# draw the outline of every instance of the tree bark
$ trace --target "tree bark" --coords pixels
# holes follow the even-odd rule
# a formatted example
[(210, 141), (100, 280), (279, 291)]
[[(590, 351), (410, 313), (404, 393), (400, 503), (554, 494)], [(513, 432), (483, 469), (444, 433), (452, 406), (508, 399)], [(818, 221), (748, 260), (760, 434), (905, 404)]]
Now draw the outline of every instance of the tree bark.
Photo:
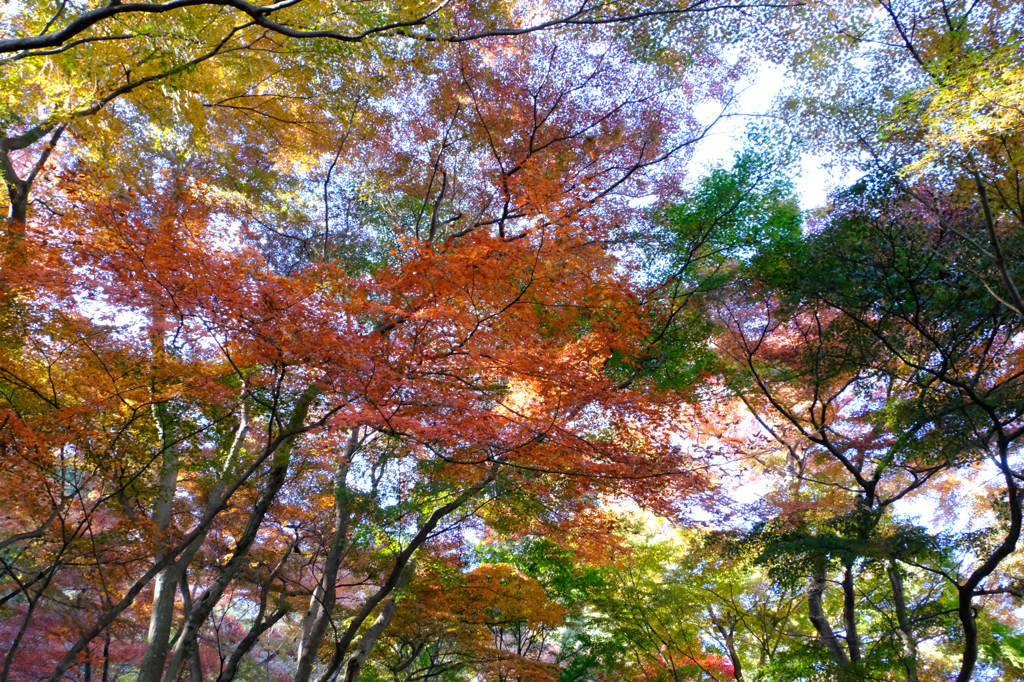
[(289, 556), (294, 550), (300, 540), (296, 539), (288, 546), (274, 570), (270, 574), (261, 591), (258, 611), (253, 623), (249, 630), (232, 652), (226, 664), (222, 666), (216, 682), (229, 682), (237, 673), (238, 666), (245, 655), (256, 643), (261, 635), (268, 630), (282, 618), (292, 611), (286, 601), (282, 601), (274, 613), (265, 619), (268, 596), (274, 582), (285, 565)]
[[(0, 175), (8, 192), (9, 206), (7, 219), (8, 227), (21, 226), (14, 229), (22, 229), (27, 220), (27, 212), (32, 185), (38, 174), (45, 165), (66, 127), (67, 123), (58, 125), (50, 124), (37, 126), (22, 135), (0, 138)], [(35, 144), (46, 135), (51, 135), (33, 166), (24, 178), (20, 177), (10, 156), (10, 152), (23, 150)]]
[(341, 559), (345, 552), (351, 512), (347, 487), (347, 477), (351, 460), (359, 444), (358, 427), (353, 427), (343, 458), (339, 463), (334, 476), (335, 525), (321, 578), (312, 595), (309, 610), (304, 618), (296, 671), (294, 678), (295, 682), (307, 682), (311, 677), (317, 653), (328, 627), (336, 601), (337, 593), (336, 585)]
[[(392, 592), (377, 618), (360, 640), (346, 663), (345, 668), (344, 682), (355, 682), (370, 652), (381, 634), (391, 622), (397, 608), (396, 595)], [(395, 587), (400, 590), (408, 583), (414, 571), (411, 564), (404, 570), (400, 584)]]
[[(140, 667), (140, 679), (148, 679), (162, 672), (168, 649), (174, 614), (175, 595), (183, 570), (182, 561), (178, 560), (165, 567), (155, 578), (150, 621), (145, 650)], [(159, 481), (157, 485), (157, 496), (151, 518), (160, 536), (157, 540), (159, 546), (163, 548), (171, 519), (171, 507), (176, 491), (179, 468), (179, 447), (174, 438), (166, 405), (155, 400), (159, 389), (154, 385), (153, 418), (157, 428), (161, 450)], [(166, 352), (163, 335), (165, 316), (159, 303), (153, 305), (152, 318), (153, 330), (150, 335), (153, 369), (157, 368), (166, 361)], [(164, 558), (164, 552), (162, 548), (154, 558), (159, 561)]]
[[(196, 644), (193, 646), (189, 663), (189, 674), (191, 682), (202, 682), (204, 678), (200, 655), (200, 651), (197, 640)], [(183, 614), (186, 619), (190, 616), (192, 609), (192, 602), (190, 589), (187, 576), (187, 566), (181, 573), (179, 583), (180, 590), (183, 602)]]
[[(163, 678), (167, 682), (175, 682), (180, 674), (186, 658), (189, 654), (200, 629), (213, 610), (227, 588), (244, 564), (264, 519), (285, 481), (290, 461), (291, 450), (296, 436), (292, 435), (282, 440), (272, 458), (270, 474), (264, 490), (251, 513), (245, 529), (238, 539), (230, 560), (220, 571), (212, 583), (195, 602), (191, 615), (184, 623), (180, 636), (171, 653), (171, 658)], [(294, 434), (299, 431), (318, 392), (315, 386), (310, 386), (296, 402), (286, 432)], [(143, 678), (141, 674), (136, 682), (160, 682), (160, 675)]]
[(9, 208), (7, 217), (8, 223), (23, 225), (27, 220), (28, 194), (28, 188), (25, 182), (17, 178), (13, 182), (8, 179), (6, 183), (9, 203)]
[[(437, 509), (428, 517), (414, 537), (396, 559), (394, 567), (386, 582), (362, 607), (342, 636), (335, 644), (335, 653), (326, 670), (317, 678), (317, 682), (327, 682), (332, 679), (346, 660), (346, 655), (358, 629), (380, 602), (389, 597), (402, 582), (408, 580), (405, 570), (413, 555), (428, 538), (441, 519), (460, 508), (470, 499), (476, 495), (497, 477), (499, 466), (496, 462), (489, 475), (477, 484), (465, 490), (453, 501)], [(369, 640), (365, 638), (359, 642), (368, 644), (367, 655), (376, 641), (376, 636)], [(389, 623), (391, 616), (389, 616), (381, 629)], [(361, 670), (362, 662), (358, 666)]]
[(735, 646), (735, 623), (731, 618), (727, 628), (713, 609), (709, 607), (708, 611), (713, 624), (723, 639), (734, 670), (733, 674), (734, 678), (737, 682), (744, 682), (744, 678), (742, 668), (742, 664)]
[(108, 628), (104, 639), (103, 656), (102, 678), (102, 682), (110, 682), (110, 658), (109, 654), (110, 640), (110, 633)]
[(833, 659), (844, 671), (850, 669), (850, 661), (839, 640), (835, 634), (824, 612), (822, 601), (822, 597), (826, 582), (825, 569), (821, 568), (815, 571), (812, 577), (807, 591), (809, 612), (809, 616), (822, 644), (826, 647)]
[(259, 637), (290, 612), (287, 608), (280, 608), (265, 619), (259, 619), (235, 648), (215, 682), (231, 682), (237, 673), (238, 667), (242, 659), (258, 641)]
[(849, 650), (851, 663), (856, 663), (861, 659), (860, 644), (856, 621), (856, 608), (853, 571), (851, 565), (845, 565), (843, 579), (844, 607), (843, 615), (846, 634), (847, 646)]
[(903, 645), (904, 664), (907, 671), (907, 682), (918, 682), (917, 669), (917, 646), (907, 612), (905, 599), (903, 579), (895, 562), (891, 560), (887, 569), (892, 591), (900, 637)]
[(958, 586), (958, 616), (964, 631), (965, 641), (961, 669), (955, 682), (970, 682), (978, 657), (978, 630), (973, 605), (973, 599), (976, 591), (984, 580), (995, 571), (999, 564), (1015, 550), (1021, 533), (1022, 519), (1021, 492), (1017, 485), (1008, 461), (1009, 442), (1001, 438), (998, 444), (998, 464), (1006, 483), (1007, 499), (1010, 515), (1010, 525), (1004, 540), (989, 556), (984, 563), (975, 570), (963, 585)]
[[(169, 682), (175, 682), (181, 673), (185, 658), (189, 654), (200, 629), (213, 610), (226, 589), (243, 565), (265, 517), (285, 480), (287, 467), (274, 467), (264, 490), (256, 505), (229, 561), (221, 570), (215, 580), (200, 596), (196, 601), (192, 612), (183, 625), (179, 638), (171, 653), (171, 659), (163, 679)], [(156, 676), (143, 678), (141, 672), (137, 682), (158, 682), (161, 678), (158, 670)]]

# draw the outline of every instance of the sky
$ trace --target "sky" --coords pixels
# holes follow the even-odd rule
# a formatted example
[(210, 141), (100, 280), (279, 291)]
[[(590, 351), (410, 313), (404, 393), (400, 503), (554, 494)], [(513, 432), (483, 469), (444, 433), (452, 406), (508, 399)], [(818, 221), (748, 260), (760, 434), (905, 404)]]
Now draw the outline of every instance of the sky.
[[(705, 175), (707, 169), (720, 165), (730, 165), (736, 151), (741, 150), (747, 125), (768, 113), (777, 97), (793, 82), (782, 66), (763, 63), (736, 89), (738, 96), (729, 116), (716, 123), (708, 135), (698, 146), (689, 166), (690, 178), (696, 179)], [(825, 205), (830, 190), (852, 184), (859, 174), (854, 171), (844, 173), (826, 168), (824, 159), (806, 154), (801, 157), (798, 176), (794, 178), (800, 206), (803, 210), (811, 210)], [(708, 124), (722, 112), (718, 102), (707, 102), (697, 107), (696, 113), (702, 123)]]

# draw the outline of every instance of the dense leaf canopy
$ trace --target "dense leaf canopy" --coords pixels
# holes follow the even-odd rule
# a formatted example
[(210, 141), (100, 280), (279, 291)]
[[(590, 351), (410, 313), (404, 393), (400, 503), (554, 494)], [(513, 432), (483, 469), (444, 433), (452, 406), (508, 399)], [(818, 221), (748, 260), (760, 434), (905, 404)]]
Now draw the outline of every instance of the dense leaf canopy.
[[(954, 0), (798, 2), (450, 0), (439, 3), (24, 0), (0, 13), (0, 169), (6, 213), (0, 247), (0, 682), (236, 680), (419, 682), (683, 682), (689, 680), (1017, 680), (1024, 674), (1024, 569), (1020, 554), (1024, 473), (1022, 98), (1023, 18), (1019, 2)], [(835, 189), (823, 207), (799, 206), (797, 165), (810, 154), (859, 179)], [(725, 121), (755, 113), (733, 162), (700, 170), (689, 161)], [(764, 65), (787, 68), (788, 84), (756, 113), (739, 106), (742, 89)]]

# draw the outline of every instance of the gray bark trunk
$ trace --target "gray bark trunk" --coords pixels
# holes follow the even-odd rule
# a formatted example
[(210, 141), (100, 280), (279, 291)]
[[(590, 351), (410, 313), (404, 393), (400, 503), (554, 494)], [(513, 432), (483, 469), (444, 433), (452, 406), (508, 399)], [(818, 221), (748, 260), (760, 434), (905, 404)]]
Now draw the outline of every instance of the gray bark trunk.
[[(177, 642), (172, 650), (171, 659), (163, 679), (167, 682), (174, 682), (180, 675), (185, 658), (189, 654), (201, 627), (213, 610), (226, 589), (242, 567), (250, 549), (256, 538), (258, 530), (285, 480), (286, 467), (274, 467), (264, 492), (257, 503), (229, 561), (221, 570), (215, 580), (200, 596), (196, 601), (192, 613), (185, 622)], [(141, 672), (137, 682), (157, 682), (161, 679), (159, 674), (154, 677), (143, 678)]]
[(907, 672), (907, 682), (918, 682), (917, 669), (917, 645), (907, 612), (905, 599), (903, 579), (895, 562), (890, 562), (887, 570), (892, 590), (899, 632), (903, 647), (904, 662)]
[[(173, 622), (175, 594), (183, 570), (180, 560), (167, 566), (155, 578), (151, 615), (145, 651), (140, 666), (140, 679), (161, 674), (169, 647), (170, 633)], [(174, 440), (166, 405), (155, 402), (152, 409), (160, 440), (161, 452), (161, 464), (152, 519), (161, 536), (168, 530), (171, 519), (171, 508), (176, 491), (179, 468), (179, 446)], [(153, 323), (157, 329), (151, 336), (152, 353), (154, 365), (162, 363), (166, 352), (161, 327), (165, 318), (158, 306), (154, 306)], [(158, 561), (164, 558), (164, 551), (159, 551), (154, 558)], [(157, 540), (162, 547), (167, 540), (162, 537)]]
[[(197, 599), (190, 617), (184, 623), (180, 636), (171, 653), (171, 658), (163, 678), (167, 682), (175, 682), (181, 673), (186, 658), (190, 653), (199, 631), (234, 578), (243, 566), (265, 517), (285, 481), (295, 436), (291, 434), (279, 443), (273, 456), (269, 478), (261, 495), (251, 513), (245, 529), (238, 539), (230, 560), (219, 572), (213, 582)], [(295, 405), (286, 433), (296, 433), (305, 421), (308, 411), (319, 391), (312, 385), (304, 392)], [(143, 678), (141, 674), (136, 682), (159, 682), (160, 676)]]
[[(356, 682), (368, 656), (379, 637), (390, 623), (397, 609), (396, 595), (392, 594), (382, 608), (381, 612), (369, 629), (363, 636), (349, 657), (345, 665), (344, 682)], [(413, 571), (409, 570), (404, 581), (406, 582)]]
[[(191, 682), (201, 682), (204, 678), (198, 643), (193, 646), (190, 658), (189, 665), (189, 673)], [(192, 609), (192, 604), (191, 593), (187, 577), (187, 568), (181, 572), (179, 583), (180, 592), (182, 596), (184, 616), (186, 619), (190, 616)]]
[(350, 519), (350, 508), (348, 500), (347, 477), (351, 459), (358, 446), (358, 428), (353, 428), (342, 460), (336, 470), (334, 484), (335, 508), (335, 524), (321, 579), (315, 589), (308, 612), (304, 618), (296, 671), (294, 678), (295, 682), (308, 682), (312, 674), (318, 650), (327, 630), (336, 601), (337, 593), (336, 585), (341, 559), (345, 552)]
[[(182, 580), (189, 565), (205, 540), (207, 533), (203, 533), (192, 542), (179, 559), (166, 567), (156, 576), (150, 626), (146, 647), (139, 671), (139, 680), (159, 680), (162, 676), (170, 644), (170, 632), (173, 622), (175, 589)], [(157, 502), (153, 518), (160, 529), (165, 530), (169, 526), (171, 503), (178, 474), (177, 447), (165, 445), (165, 452), (174, 452), (173, 471), (166, 460), (161, 483), (161, 497)], [(226, 479), (239, 455), (249, 428), (248, 407), (243, 404), (238, 427), (225, 466), (225, 474), (211, 493), (207, 508), (208, 515), (220, 504), (226, 485)], [(166, 416), (157, 412), (158, 424), (163, 424)], [(161, 438), (166, 444), (165, 431), (161, 425)], [(161, 560), (164, 554), (160, 553), (155, 559)]]
[(849, 659), (833, 630), (823, 609), (822, 598), (826, 582), (824, 568), (814, 573), (807, 591), (809, 612), (809, 617), (819, 637), (819, 641), (825, 646), (836, 663), (845, 671), (851, 667)]
[[(441, 519), (460, 508), (470, 499), (476, 495), (498, 476), (498, 466), (496, 463), (489, 476), (477, 484), (466, 490), (450, 503), (434, 511), (422, 525), (416, 535), (399, 555), (388, 579), (375, 595), (368, 600), (352, 621), (340, 639), (335, 642), (335, 653), (326, 670), (317, 678), (317, 682), (327, 682), (334, 678), (342, 664), (347, 662), (348, 650), (358, 629), (380, 602), (392, 595), (395, 589), (409, 579), (411, 572), (406, 569), (413, 555), (428, 538)], [(376, 640), (376, 637), (364, 640), (371, 649)], [(359, 663), (356, 670), (361, 669), (362, 663)]]
[(708, 611), (713, 624), (723, 639), (732, 664), (734, 669), (734, 679), (738, 682), (744, 682), (742, 664), (735, 646), (735, 623), (730, 619), (727, 626), (717, 614), (709, 607)]

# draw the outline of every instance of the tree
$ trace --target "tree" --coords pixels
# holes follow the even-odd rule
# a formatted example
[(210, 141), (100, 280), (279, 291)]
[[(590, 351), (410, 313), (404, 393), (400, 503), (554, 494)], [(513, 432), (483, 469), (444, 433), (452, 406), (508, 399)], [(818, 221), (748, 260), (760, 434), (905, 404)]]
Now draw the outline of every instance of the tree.
[[(1003, 486), (991, 495), (999, 499), (997, 540), (970, 541), (971, 558), (961, 571), (941, 571), (957, 589), (959, 617), (967, 640), (958, 680), (970, 680), (978, 655), (972, 599), (988, 597), (981, 585), (1014, 552), (1019, 538), (1015, 408), (994, 406), (1013, 391), (1015, 350), (999, 344), (1005, 333), (1011, 334), (1021, 311), (1017, 264), (1022, 221), (1020, 207), (1020, 91), (1011, 85), (1020, 57), (1019, 6), (1003, 3), (883, 2), (881, 15), (837, 19), (848, 45), (861, 56), (826, 72), (804, 61), (807, 88), (789, 104), (799, 127), (842, 153), (855, 150), (864, 156), (868, 177), (836, 200), (820, 239), (802, 257), (820, 258), (829, 270), (828, 281), (813, 268), (794, 268), (784, 290), (804, 279), (816, 280), (814, 298), (841, 314), (837, 321), (828, 314), (822, 325), (866, 335), (876, 359), (863, 358), (863, 366), (897, 383), (886, 396), (885, 416), (922, 440), (915, 445), (893, 433), (891, 447), (906, 455), (884, 455), (879, 462), (889, 468), (912, 457), (915, 479), (929, 467), (963, 470), (993, 453)], [(831, 424), (823, 403), (816, 422), (814, 429)], [(872, 427), (876, 434), (885, 433), (880, 412)], [(819, 348), (843, 338), (830, 332)], [(905, 252), (902, 245), (924, 251), (916, 255)], [(841, 235), (840, 225), (856, 238)], [(867, 272), (878, 279), (868, 284)]]
[[(6, 186), (10, 221), (25, 222), (33, 187), (57, 146), (67, 143), (66, 132), (87, 138), (87, 154), (121, 157), (120, 163), (130, 162), (140, 123), (175, 132), (160, 140), (212, 150), (228, 165), (236, 165), (232, 142), (251, 134), (263, 137), (256, 144), (285, 146), (296, 158), (314, 158), (336, 150), (349, 133), (342, 124), (352, 105), (373, 92), (388, 96), (391, 77), (409, 69), (433, 71), (432, 57), (450, 47), (585, 27), (626, 34), (637, 33), (658, 45), (660, 36), (680, 30), (665, 23), (692, 16), (695, 21), (731, 10), (735, 5), (704, 2), (663, 4), (590, 2), (553, 8), (543, 18), (516, 4), (486, 3), (415, 3), (402, 7), (335, 6), (311, 0), (263, 5), (240, 1), (177, 0), (167, 3), (38, 2), (9, 20), (0, 43), (6, 69), (3, 91), (4, 138), (0, 147), (0, 169)], [(675, 51), (669, 46), (658, 46), (660, 53)]]
[(415, 586), (410, 596), (415, 602), (403, 609), (380, 654), (380, 663), (394, 680), (465, 679), (467, 673), (493, 680), (556, 680), (559, 673), (549, 639), (561, 624), (564, 612), (561, 606), (549, 599), (540, 585), (508, 564), (482, 564), (467, 572), (452, 575), (451, 566), (444, 566), (429, 583)]
[[(11, 213), (3, 245), (2, 443), (9, 502), (3, 508), (4, 595), (13, 635), (0, 679), (23, 676), (33, 634), (57, 611), (79, 627), (53, 633), (52, 681), (93, 667), (97, 650), (136, 650), (139, 680), (233, 679), (276, 628), (293, 628), (297, 647), (282, 654), (296, 679), (355, 679), (410, 588), (417, 551), (472, 526), (560, 535), (604, 529), (603, 496), (635, 497), (656, 508), (704, 486), (704, 478), (665, 436), (676, 396), (632, 390), (611, 373), (648, 350), (646, 302), (617, 268), (616, 246), (641, 214), (628, 197), (676, 185), (687, 148), (703, 134), (678, 86), (722, 96), (729, 71), (674, 74), (615, 28), (635, 15), (597, 5), (533, 26), (512, 7), (384, 15), (335, 15), (359, 40), (325, 34), (308, 48), (283, 39), (313, 21), (307, 6), (172, 5), (30, 8), (6, 43), (13, 75), (5, 82), (8, 128), (3, 157)], [(581, 23), (612, 24), (589, 35), (557, 30)], [(713, 8), (666, 8), (671, 15)], [(33, 191), (40, 209), (26, 212)]]
[[(858, 55), (856, 59), (837, 59), (833, 68), (822, 70), (812, 58), (795, 62), (802, 86), (784, 107), (796, 133), (818, 149), (825, 149), (853, 167), (865, 160), (867, 167), (896, 183), (900, 190), (956, 239), (942, 245), (948, 249), (954, 241), (972, 260), (970, 272), (976, 282), (1019, 313), (1022, 309), (1014, 268), (1016, 239), (1021, 227), (1021, 92), (1013, 85), (1021, 57), (1020, 8), (1016, 3), (993, 2), (882, 2), (879, 15), (853, 14), (829, 17), (842, 41), (830, 49)], [(851, 151), (865, 158), (848, 158)]]
[[(819, 638), (842, 670), (856, 671), (861, 655), (857, 629), (855, 575), (858, 564), (867, 572), (888, 572), (894, 633), (899, 633), (907, 679), (917, 679), (917, 631), (903, 579), (922, 569), (942, 578), (956, 594), (954, 602), (963, 636), (959, 680), (971, 679), (979, 652), (976, 599), (987, 600), (997, 614), (1003, 606), (991, 595), (1016, 595), (1015, 579), (996, 570), (1017, 548), (1020, 522), (1016, 443), (1019, 438), (1015, 336), (1019, 317), (982, 288), (966, 286), (962, 277), (951, 273), (950, 256), (960, 256), (942, 246), (943, 236), (926, 213), (891, 182), (863, 182), (846, 194), (813, 234), (769, 247), (753, 264), (757, 283), (745, 282), (745, 295), (729, 304), (723, 346), (752, 382), (737, 390), (766, 431), (783, 449), (791, 514), (777, 530), (771, 555), (797, 569), (812, 572), (809, 607)], [(994, 500), (985, 529), (961, 537), (961, 551), (954, 560), (936, 532), (898, 522), (890, 515), (905, 499), (927, 491), (942, 491), (953, 475), (970, 476), (990, 465), (1001, 483), (988, 491)], [(843, 569), (845, 651), (820, 604), (825, 576), (832, 565)]]

